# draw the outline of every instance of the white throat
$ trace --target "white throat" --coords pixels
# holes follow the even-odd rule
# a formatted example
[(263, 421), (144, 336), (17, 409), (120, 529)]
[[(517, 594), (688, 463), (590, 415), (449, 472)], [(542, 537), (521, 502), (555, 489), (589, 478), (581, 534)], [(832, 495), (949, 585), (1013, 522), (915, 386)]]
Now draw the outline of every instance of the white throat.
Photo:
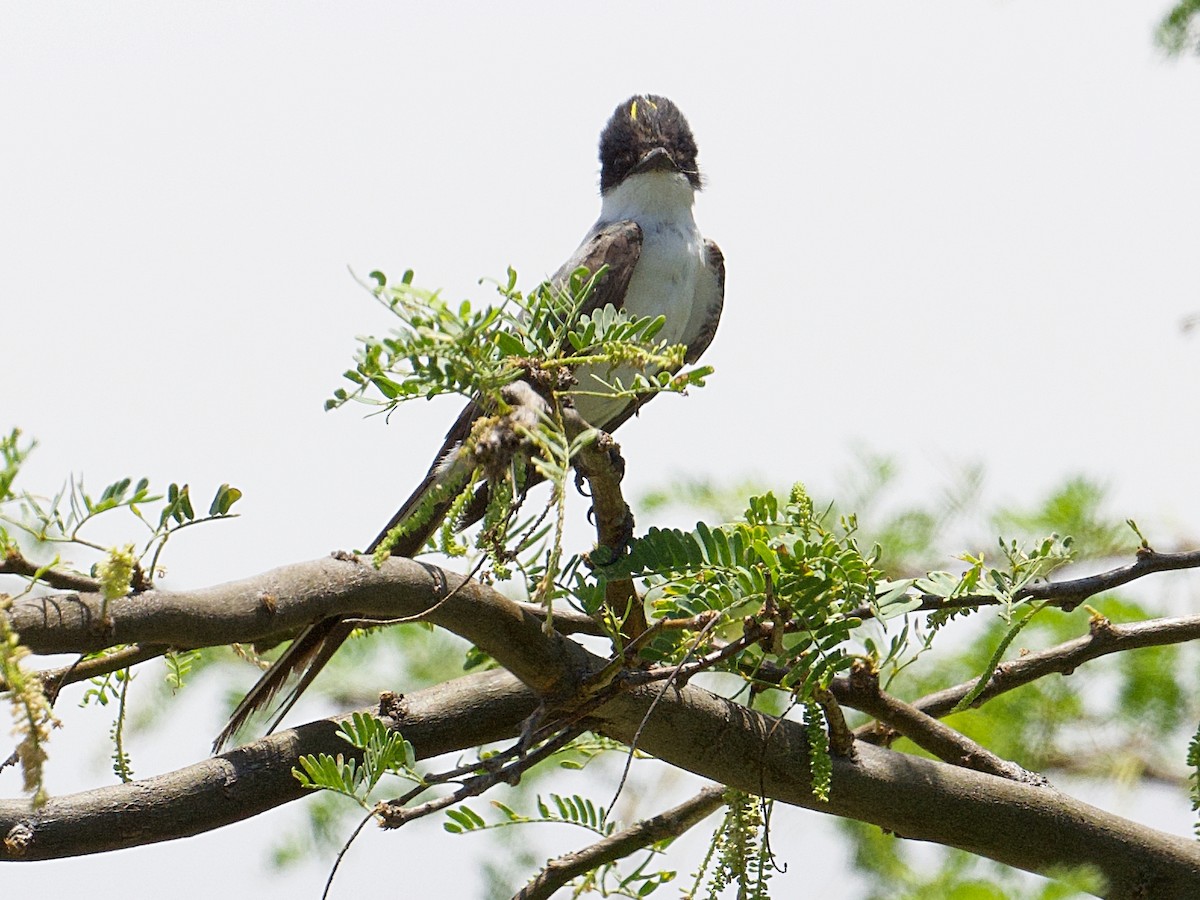
[(607, 223), (628, 220), (636, 221), (644, 231), (650, 231), (662, 223), (678, 226), (694, 225), (692, 213), (696, 191), (683, 174), (659, 171), (631, 175), (603, 196), (600, 221)]

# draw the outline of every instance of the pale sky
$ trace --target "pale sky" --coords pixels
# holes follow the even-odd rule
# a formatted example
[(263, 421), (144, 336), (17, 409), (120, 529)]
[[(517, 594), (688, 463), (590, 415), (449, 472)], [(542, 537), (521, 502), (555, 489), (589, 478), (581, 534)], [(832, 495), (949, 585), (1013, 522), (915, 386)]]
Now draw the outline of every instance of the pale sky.
[[(126, 475), (189, 482), (205, 502), (222, 481), (242, 488), (241, 518), (178, 540), (164, 587), (210, 584), (367, 542), (419, 478), (456, 411), (453, 402), (403, 408), (390, 421), (321, 409), (349, 363), (355, 336), (388, 328), (388, 319), (347, 272), (416, 270), (418, 283), (485, 301), (477, 280), (514, 266), (529, 285), (565, 260), (598, 213), (596, 137), (614, 105), (636, 91), (670, 95), (691, 119), (708, 183), (696, 217), (728, 258), (727, 302), (721, 328), (705, 360), (718, 370), (707, 388), (687, 398), (662, 398), (621, 431), (631, 495), (680, 472), (834, 488), (855, 444), (894, 455), (907, 466), (910, 497), (921, 497), (955, 463), (984, 462), (990, 498), (1034, 503), (1065, 476), (1082, 472), (1112, 483), (1115, 513), (1200, 536), (1196, 414), (1200, 337), (1182, 335), (1180, 320), (1200, 310), (1194, 247), (1200, 184), (1200, 62), (1162, 60), (1151, 34), (1169, 1), (945, 2), (841, 4), (607, 4), (598, 19), (583, 4), (6, 3), (0, 14), (0, 327), (5, 357), (0, 429), (18, 425), (40, 441), (24, 485), (50, 494), (70, 471), (97, 487)], [(237, 891), (257, 870), (275, 816), (207, 837), (72, 862), (5, 868), (5, 888), (88, 889), (95, 898), (125, 896), (124, 878), (183, 899)], [(183, 764), (203, 753), (220, 716), (194, 704), (174, 749), (142, 747), (139, 775)], [(437, 826), (381, 844), (411, 871), (434, 853), (470, 855), (469, 839), (445, 840)], [(844, 893), (836, 854), (778, 845), (796, 877)], [(256, 896), (318, 896), (320, 864), (296, 878), (253, 882)], [(71, 742), (56, 740), (57, 792), (108, 782), (106, 770), (68, 772)], [(456, 862), (442, 896), (474, 895), (474, 869)], [(343, 897), (372, 869), (369, 850), (350, 862)], [(796, 814), (797, 827), (816, 830), (817, 815)], [(546, 853), (578, 845), (570, 833)]]

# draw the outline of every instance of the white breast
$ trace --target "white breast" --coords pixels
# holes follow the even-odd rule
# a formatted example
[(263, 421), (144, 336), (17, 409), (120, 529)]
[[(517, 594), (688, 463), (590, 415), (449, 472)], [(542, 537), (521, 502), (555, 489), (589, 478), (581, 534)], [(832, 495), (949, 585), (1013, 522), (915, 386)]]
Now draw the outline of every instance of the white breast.
[[(686, 333), (697, 298), (698, 279), (705, 264), (705, 247), (692, 215), (694, 189), (683, 174), (652, 172), (631, 176), (604, 196), (599, 226), (622, 220), (635, 220), (642, 230), (642, 248), (627, 291), (623, 308), (628, 314), (640, 316), (666, 316), (666, 323), (658, 337), (672, 344), (690, 342), (695, 336)], [(575, 401), (579, 413), (592, 424), (601, 427), (627, 406), (628, 400), (581, 396)], [(596, 377), (609, 381), (615, 376), (628, 385), (633, 375), (632, 369), (620, 367), (614, 372), (583, 367), (576, 374), (579, 390), (605, 390)]]

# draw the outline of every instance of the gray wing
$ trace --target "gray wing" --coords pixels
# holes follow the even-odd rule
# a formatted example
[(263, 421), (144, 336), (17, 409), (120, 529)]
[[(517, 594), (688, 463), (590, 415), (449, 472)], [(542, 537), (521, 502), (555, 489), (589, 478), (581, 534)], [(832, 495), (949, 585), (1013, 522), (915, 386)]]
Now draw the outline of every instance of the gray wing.
[(725, 271), (724, 257), (716, 242), (705, 240), (706, 265), (697, 288), (697, 300), (685, 333), (690, 336), (685, 362), (694, 364), (711, 343), (719, 323), (724, 301)]
[(598, 223), (585, 239), (575, 253), (550, 279), (552, 284), (563, 285), (575, 270), (582, 267), (593, 273), (603, 266), (608, 266), (608, 272), (596, 287), (581, 310), (581, 314), (589, 314), (611, 303), (617, 310), (622, 307), (633, 272), (640, 256), (642, 241), (642, 230), (634, 221), (621, 221), (609, 224)]
[[(602, 266), (608, 266), (608, 271), (596, 286), (581, 312), (588, 314), (609, 304), (621, 308), (635, 266), (640, 256), (643, 236), (640, 227), (630, 220), (595, 227), (573, 255), (550, 279), (551, 284), (561, 285), (581, 266), (594, 273)], [(462, 411), (450, 429), (424, 479), (369, 546), (367, 552), (373, 552), (392, 529), (410, 515), (436, 481), (437, 471), (443, 459), (457, 448), (470, 434), (474, 421), (486, 412), (473, 400)], [(444, 508), (436, 510), (426, 525), (404, 536), (392, 549), (392, 555), (411, 557), (422, 549), (428, 539), (440, 527), (451, 501), (445, 501)], [(465, 528), (482, 516), (487, 500), (485, 493), (470, 504), (460, 525)]]

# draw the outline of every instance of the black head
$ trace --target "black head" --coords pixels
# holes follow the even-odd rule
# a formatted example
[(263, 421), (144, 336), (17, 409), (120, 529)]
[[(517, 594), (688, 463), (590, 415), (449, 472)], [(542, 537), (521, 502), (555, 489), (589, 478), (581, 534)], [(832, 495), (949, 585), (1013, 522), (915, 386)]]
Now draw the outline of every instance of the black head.
[(673, 170), (683, 173), (697, 190), (702, 186), (697, 164), (697, 147), (689, 125), (680, 110), (667, 98), (655, 95), (637, 95), (626, 100), (617, 107), (601, 134), (599, 156), (601, 164), (601, 194), (606, 193), (636, 171)]

